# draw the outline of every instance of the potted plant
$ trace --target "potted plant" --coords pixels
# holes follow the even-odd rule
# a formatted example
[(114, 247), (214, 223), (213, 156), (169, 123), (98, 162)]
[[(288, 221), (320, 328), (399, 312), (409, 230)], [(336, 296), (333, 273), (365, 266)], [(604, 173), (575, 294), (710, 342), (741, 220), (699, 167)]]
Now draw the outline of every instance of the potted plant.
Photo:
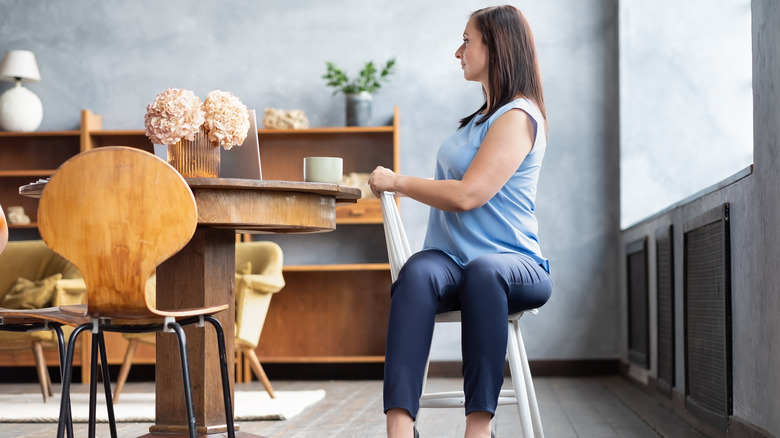
[(346, 100), (346, 126), (365, 126), (369, 124), (371, 116), (371, 110), (372, 94), (380, 88), (383, 81), (387, 81), (392, 73), (395, 66), (395, 58), (391, 58), (380, 69), (371, 61), (367, 62), (356, 78), (350, 79), (344, 71), (332, 62), (326, 62), (327, 72), (321, 77), (327, 80), (327, 85), (334, 88), (334, 95), (340, 92), (344, 93)]

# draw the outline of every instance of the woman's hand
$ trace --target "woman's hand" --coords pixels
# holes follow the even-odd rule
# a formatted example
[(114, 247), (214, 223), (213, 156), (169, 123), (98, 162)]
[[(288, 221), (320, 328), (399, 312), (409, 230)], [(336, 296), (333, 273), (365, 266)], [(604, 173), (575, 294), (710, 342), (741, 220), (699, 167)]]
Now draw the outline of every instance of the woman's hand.
[(398, 176), (395, 172), (382, 166), (377, 166), (370, 175), (368, 182), (369, 186), (376, 197), (380, 199), (382, 191), (395, 191), (395, 180)]

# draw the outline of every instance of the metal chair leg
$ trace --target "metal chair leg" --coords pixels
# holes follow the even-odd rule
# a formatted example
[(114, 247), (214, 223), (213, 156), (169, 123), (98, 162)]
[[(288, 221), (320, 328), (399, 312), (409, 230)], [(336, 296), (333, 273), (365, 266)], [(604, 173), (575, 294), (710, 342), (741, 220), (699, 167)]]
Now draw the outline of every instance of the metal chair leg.
[(74, 329), (70, 337), (65, 358), (62, 379), (62, 394), (58, 426), (57, 438), (63, 438), (65, 434), (66, 424), (71, 424), (66, 418), (70, 416), (70, 386), (72, 370), (72, 364), (74, 352), (74, 346), (78, 336), (83, 331), (92, 327), (92, 324), (82, 324)]
[(233, 412), (230, 389), (230, 382), (227, 361), (227, 357), (224, 332), (223, 328), (218, 319), (208, 314), (204, 319), (210, 322), (216, 331), (218, 343), (221, 371), (222, 377), (223, 395), (226, 417), (226, 422), (228, 430), (228, 438), (235, 438)]
[(101, 366), (101, 370), (104, 386), (106, 405), (111, 437), (113, 438), (117, 438), (116, 421), (114, 412), (112, 394), (109, 370), (106, 351), (104, 334), (102, 331), (97, 334), (97, 338), (100, 356)]
[[(60, 376), (62, 381), (64, 382), (64, 374), (66, 350), (66, 346), (63, 332), (60, 325), (55, 323), (53, 324), (50, 323), (51, 328), (55, 333), (57, 338)], [(68, 438), (73, 438), (72, 416), (69, 410), (66, 417), (66, 432)], [(62, 393), (61, 397), (66, 397), (66, 395)], [(69, 397), (68, 393), (67, 397)]]
[(97, 338), (97, 334), (94, 334), (91, 344), (91, 355), (90, 380), (89, 403), (89, 411), (88, 434), (88, 438), (95, 438), (96, 434), (96, 408), (97, 376), (98, 350), (99, 342)]
[(176, 334), (178, 339), (180, 354), (180, 360), (182, 371), (183, 382), (188, 421), (188, 427), (190, 438), (197, 438), (193, 402), (192, 396), (186, 345), (186, 337), (181, 325), (175, 322), (168, 322), (165, 328), (172, 329)]

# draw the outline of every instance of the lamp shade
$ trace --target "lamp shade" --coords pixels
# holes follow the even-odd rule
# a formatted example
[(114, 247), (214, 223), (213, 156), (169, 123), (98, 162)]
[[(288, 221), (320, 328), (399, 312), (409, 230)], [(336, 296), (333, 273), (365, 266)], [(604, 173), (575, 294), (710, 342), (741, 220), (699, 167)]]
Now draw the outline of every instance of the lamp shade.
[(37, 82), (41, 79), (34, 53), (26, 50), (12, 50), (6, 52), (0, 64), (0, 80), (14, 82), (18, 77), (23, 82)]

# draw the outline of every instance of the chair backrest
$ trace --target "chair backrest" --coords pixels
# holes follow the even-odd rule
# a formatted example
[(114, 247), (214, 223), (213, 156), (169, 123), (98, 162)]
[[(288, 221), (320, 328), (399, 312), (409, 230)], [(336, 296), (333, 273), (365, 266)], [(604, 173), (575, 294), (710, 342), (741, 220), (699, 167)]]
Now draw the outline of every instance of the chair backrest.
[(8, 241), (9, 235), (8, 229), (8, 225), (3, 211), (2, 206), (0, 206), (0, 252), (1, 254), (4, 250)]
[(43, 191), (38, 212), (38, 225), (42, 239), (56, 252), (72, 262), (80, 271), (86, 283), (89, 315), (125, 318), (139, 318), (152, 316), (146, 299), (145, 288), (146, 281), (158, 265), (183, 248), (194, 234), (197, 224), (197, 209), (193, 194), (182, 176), (166, 162), (142, 150), (128, 147), (112, 146), (89, 150), (73, 157), (64, 163), (50, 179)]
[(380, 200), (389, 261), (391, 270), (391, 276), (393, 283), (397, 278), (401, 268), (406, 261), (412, 254), (410, 247), (397, 206), (393, 192), (382, 192)]

